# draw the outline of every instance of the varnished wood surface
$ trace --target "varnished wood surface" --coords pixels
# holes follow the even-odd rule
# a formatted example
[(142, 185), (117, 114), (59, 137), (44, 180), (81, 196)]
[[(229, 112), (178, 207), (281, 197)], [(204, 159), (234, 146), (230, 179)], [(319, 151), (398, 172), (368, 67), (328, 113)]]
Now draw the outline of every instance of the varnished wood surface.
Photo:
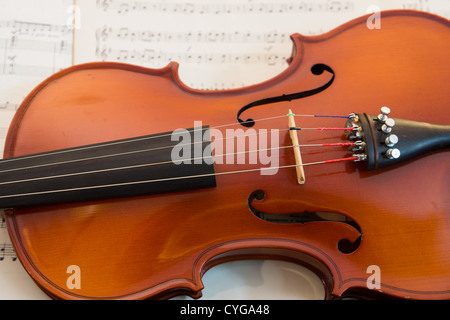
[[(450, 299), (450, 165), (448, 151), (441, 151), (383, 171), (366, 172), (363, 164), (337, 163), (305, 168), (306, 184), (298, 185), (294, 168), (279, 170), (278, 175), (261, 175), (257, 172), (217, 176), (217, 187), (203, 190), (7, 211), (8, 228), (20, 260), (37, 283), (51, 296), (66, 299), (99, 298), (159, 298), (181, 293), (199, 296), (202, 288), (201, 275), (209, 268), (223, 261), (246, 258), (266, 258), (283, 259), (308, 265), (324, 279), (328, 298), (344, 295), (346, 291), (366, 287), (368, 265), (378, 265), (381, 271), (381, 291), (388, 296), (418, 299)], [(73, 67), (51, 77), (28, 96), (18, 111), (8, 135), (5, 156), (11, 157), (192, 127), (195, 120), (213, 126), (233, 123), (240, 108), (254, 100), (317, 88), (330, 79), (331, 74), (312, 75), (310, 69), (316, 63), (325, 63), (335, 71), (336, 79), (327, 90), (308, 98), (253, 108), (243, 113), (242, 117), (258, 119), (286, 114), (290, 108), (297, 114), (348, 114), (352, 112), (378, 113), (380, 106), (388, 105), (395, 117), (438, 124), (449, 124), (449, 68), (450, 34), (448, 21), (428, 14), (410, 11), (394, 11), (382, 14), (382, 30), (368, 30), (365, 17), (350, 22), (324, 35), (316, 37), (292, 36), (295, 48), (290, 66), (280, 75), (266, 82), (246, 88), (226, 91), (201, 91), (188, 88), (179, 80), (176, 63), (154, 70), (114, 63), (95, 63)], [(337, 212), (354, 219), (361, 228), (362, 240), (357, 250), (349, 254), (342, 253), (336, 246), (341, 239), (357, 240), (359, 233), (352, 226), (337, 222), (315, 222), (304, 224), (273, 224), (256, 218), (248, 208), (247, 199), (254, 190), (264, 190), (266, 199), (252, 202), (256, 209), (272, 213), (315, 211)], [(302, 143), (335, 142), (344, 138), (341, 132), (305, 132), (298, 134)], [(302, 150), (303, 162), (340, 158), (346, 154), (341, 148), (324, 150)], [(81, 289), (67, 289), (67, 268), (72, 264), (81, 268)], [(344, 126), (344, 120), (327, 119), (296, 119), (298, 126)], [(287, 118), (256, 123), (254, 129), (287, 128)], [(280, 166), (296, 163), (291, 149), (281, 149)], [(216, 165), (216, 173), (244, 169), (247, 165)], [(291, 141), (288, 132), (282, 131), (279, 139), (287, 144)]]

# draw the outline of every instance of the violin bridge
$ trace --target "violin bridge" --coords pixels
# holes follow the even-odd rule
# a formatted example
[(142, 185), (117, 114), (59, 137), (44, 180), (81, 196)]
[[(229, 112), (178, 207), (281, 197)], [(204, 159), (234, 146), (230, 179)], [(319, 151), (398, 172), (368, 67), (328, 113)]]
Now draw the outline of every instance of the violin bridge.
[(297, 180), (300, 185), (304, 184), (305, 182), (305, 176), (302, 159), (300, 149), (298, 137), (297, 132), (297, 130), (292, 128), (296, 128), (295, 119), (294, 120), (294, 115), (291, 109), (290, 109), (288, 114), (290, 133), (290, 137), (292, 142), (295, 159)]

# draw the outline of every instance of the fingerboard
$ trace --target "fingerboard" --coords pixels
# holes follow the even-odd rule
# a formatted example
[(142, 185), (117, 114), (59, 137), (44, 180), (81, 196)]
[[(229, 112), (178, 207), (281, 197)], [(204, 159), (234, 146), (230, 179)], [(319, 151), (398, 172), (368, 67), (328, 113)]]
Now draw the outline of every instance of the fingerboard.
[[(193, 136), (183, 140), (174, 132), (169, 132), (66, 149), (7, 159), (0, 161), (0, 208), (14, 208), (114, 198), (146, 195), (215, 187), (216, 183), (213, 163), (206, 160), (211, 157), (210, 140), (208, 126), (184, 130), (183, 134)], [(190, 157), (184, 161), (172, 161), (174, 147), (182, 144), (194, 155), (194, 149), (201, 145), (202, 158), (189, 161)], [(194, 136), (199, 136), (201, 130), (202, 141), (194, 141)]]

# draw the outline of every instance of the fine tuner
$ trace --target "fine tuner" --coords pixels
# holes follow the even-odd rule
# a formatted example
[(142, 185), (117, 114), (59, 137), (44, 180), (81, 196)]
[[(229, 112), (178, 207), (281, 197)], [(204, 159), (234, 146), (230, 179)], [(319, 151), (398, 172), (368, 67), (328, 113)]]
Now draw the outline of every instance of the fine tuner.
[(390, 114), (390, 110), (387, 106), (383, 106), (380, 111), (381, 112), (378, 116), (378, 120), (382, 123), (381, 131), (386, 134), (389, 134), (384, 141), (386, 146), (390, 148), (385, 152), (385, 156), (390, 159), (398, 159), (401, 154), (400, 150), (396, 148), (391, 148), (398, 143), (398, 136), (394, 134), (390, 134), (392, 130), (395, 125), (395, 120), (387, 116)]
[(366, 114), (350, 114), (347, 123), (347, 127), (351, 129), (351, 133), (347, 136), (348, 140), (355, 142), (355, 146), (352, 149), (354, 157), (358, 157), (356, 161), (367, 161), (367, 169), (372, 170), (381, 168), (400, 163), (433, 151), (448, 147), (450, 141), (448, 132), (449, 130), (448, 126), (438, 125), (402, 119), (395, 119), (389, 116), (391, 112), (390, 108), (383, 106), (377, 116)]

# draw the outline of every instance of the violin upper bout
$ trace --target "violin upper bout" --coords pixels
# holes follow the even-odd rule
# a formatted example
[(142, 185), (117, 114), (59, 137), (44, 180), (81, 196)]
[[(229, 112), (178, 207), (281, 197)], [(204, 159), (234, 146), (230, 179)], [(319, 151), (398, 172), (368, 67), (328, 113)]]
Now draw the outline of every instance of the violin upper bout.
[(296, 33), (291, 35), (291, 39), (293, 43), (293, 46), (291, 55), (287, 60), (288, 65), (294, 64), (301, 61), (303, 53), (303, 45), (302, 40), (303, 36), (300, 34)]

